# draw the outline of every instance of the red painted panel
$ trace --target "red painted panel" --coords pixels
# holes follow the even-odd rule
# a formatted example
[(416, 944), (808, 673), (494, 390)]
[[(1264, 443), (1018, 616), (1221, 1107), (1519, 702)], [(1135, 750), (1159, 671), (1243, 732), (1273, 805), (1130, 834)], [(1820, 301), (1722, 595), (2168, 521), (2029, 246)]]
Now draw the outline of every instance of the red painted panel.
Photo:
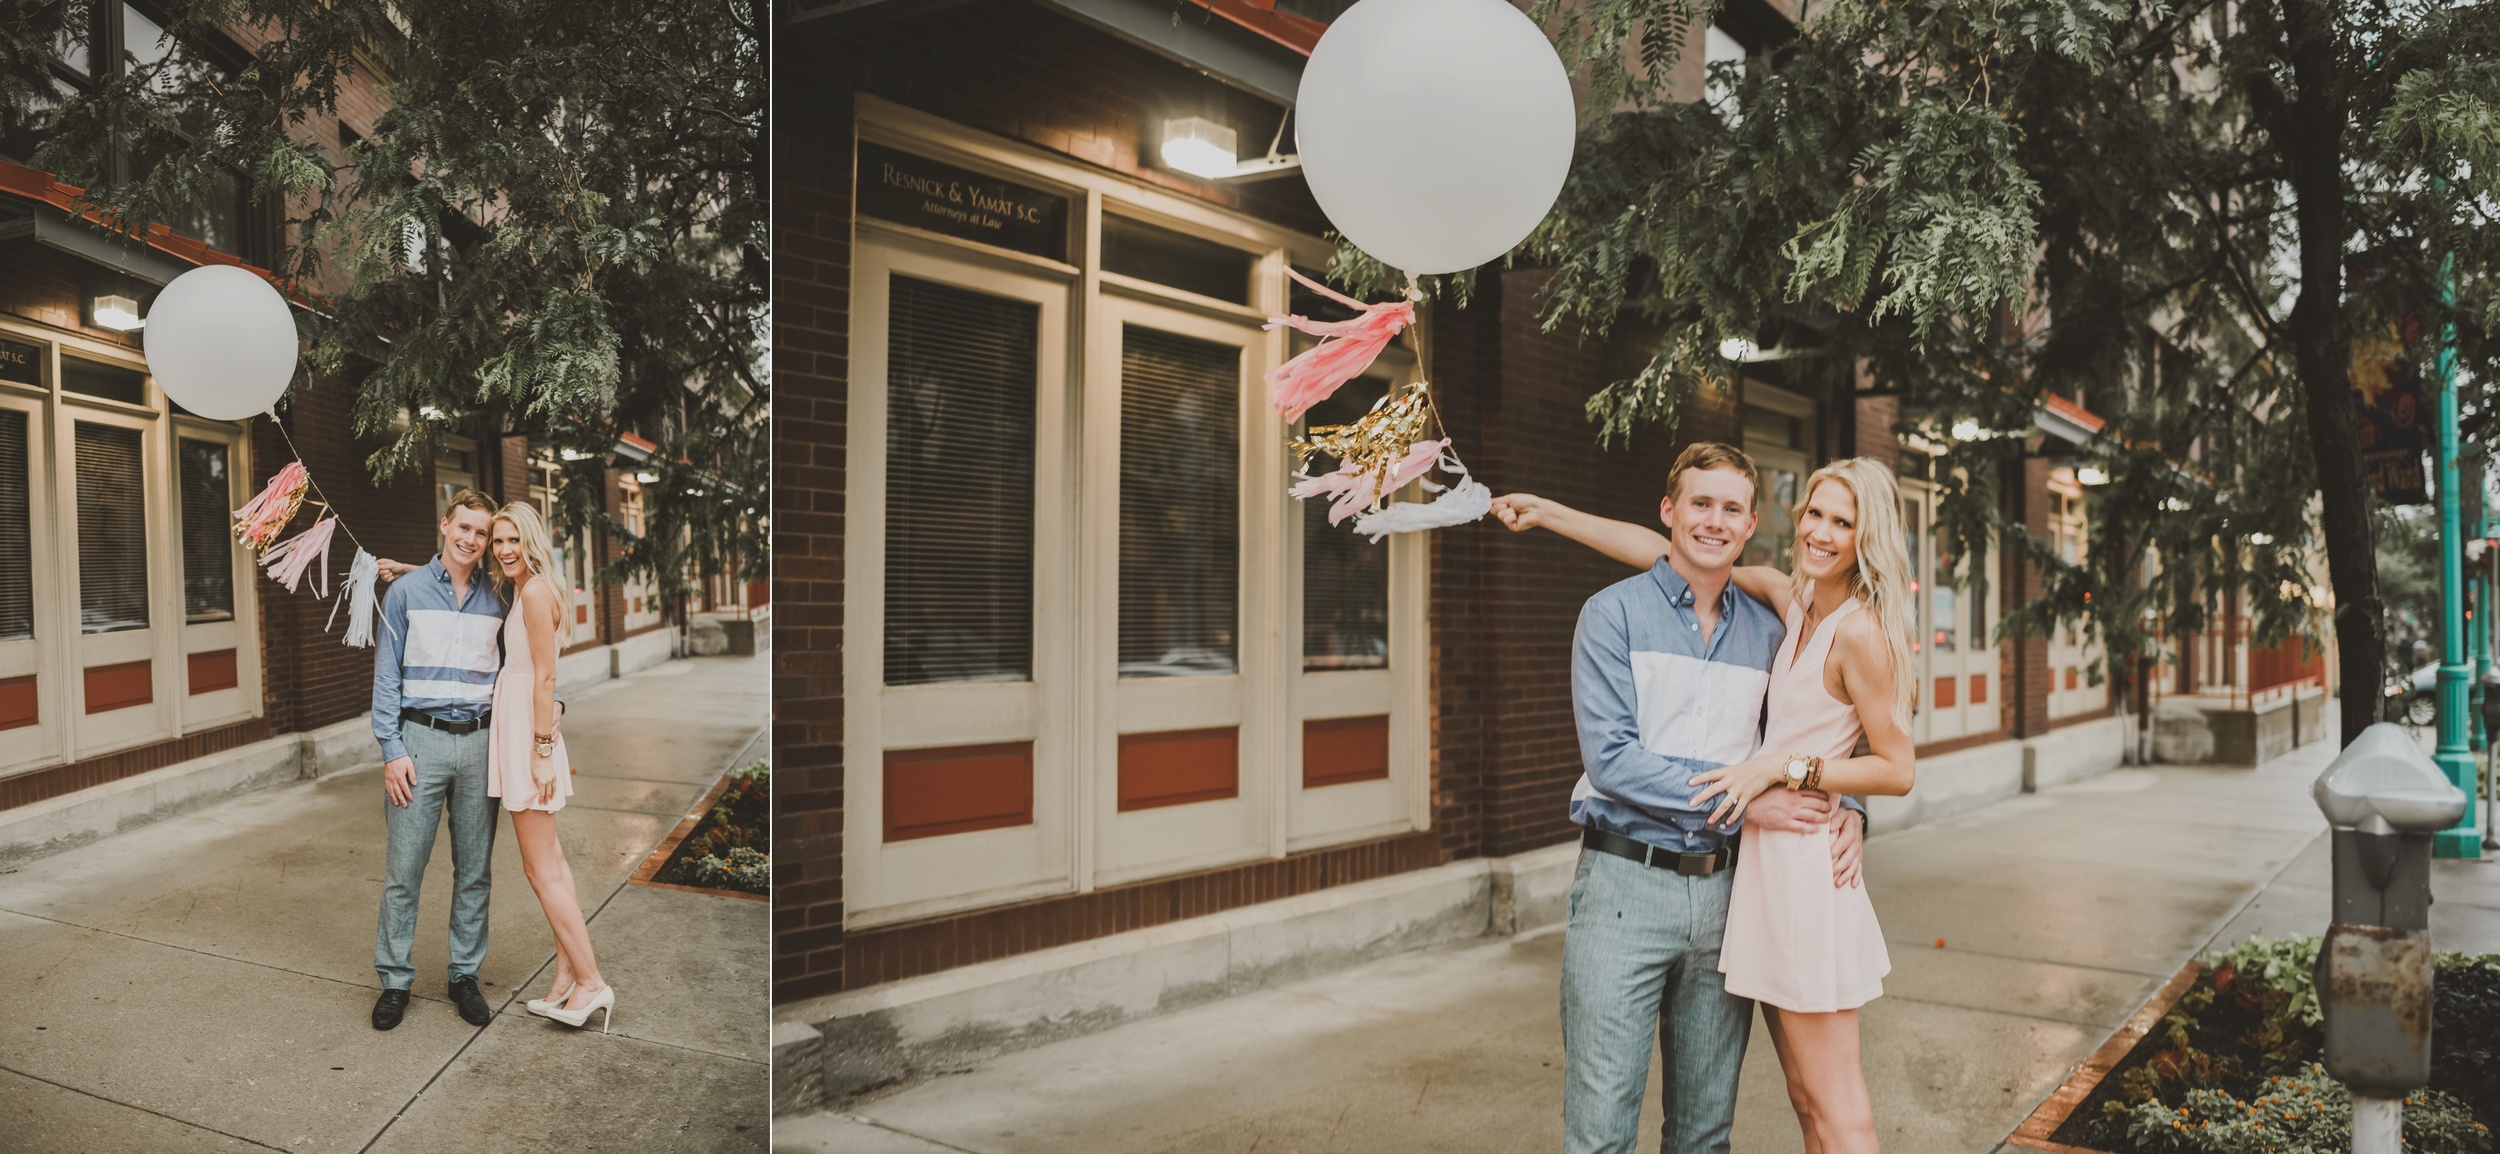
[(1124, 734), (1119, 738), (1118, 807), (1121, 812), (1238, 797), (1239, 769), (1239, 738), (1237, 726), (1207, 729)]
[(1956, 704), (1956, 679), (1948, 676), (1934, 678), (1934, 709), (1953, 708)]
[(2079, 672), (2077, 667), (2067, 667), (2065, 670), (2064, 687), (2067, 691), (2077, 689)]
[(39, 719), (37, 678), (32, 674), (0, 680), (0, 731), (35, 725)]
[(1304, 728), (1302, 783), (1305, 790), (1389, 777), (1389, 718), (1385, 716), (1305, 721)]
[(1973, 705), (1985, 704), (1988, 699), (1988, 678), (1986, 674), (1972, 674), (1970, 678), (1968, 701)]
[(148, 704), (153, 701), (151, 661), (142, 660), (106, 666), (87, 667), (84, 671), (85, 713), (94, 714)]
[(884, 756), (884, 841), (891, 842), (1032, 824), (1033, 753), (1030, 741), (984, 745), (887, 751)]
[(187, 687), (191, 696), (238, 687), (239, 682), (236, 650), (231, 648), (220, 650), (188, 654)]

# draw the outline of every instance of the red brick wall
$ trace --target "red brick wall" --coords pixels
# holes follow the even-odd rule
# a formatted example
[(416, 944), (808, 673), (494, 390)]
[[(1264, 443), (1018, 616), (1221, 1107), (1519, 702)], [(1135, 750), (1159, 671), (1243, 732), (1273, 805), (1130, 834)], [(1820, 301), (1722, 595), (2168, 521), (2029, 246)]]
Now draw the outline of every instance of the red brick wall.
[[(2050, 668), (2046, 636), (2034, 636), (2007, 640), (2001, 647), (2000, 664), (2012, 674), (2005, 681), (2005, 726), (2013, 736), (2030, 738), (2049, 731), (2049, 697), (2055, 672)], [(2007, 512), (2037, 536), (2047, 537), (2052, 533), (2053, 495), (2046, 485), (2050, 462), (2034, 458), (2008, 470), (2005, 480)], [(2011, 545), (2000, 547), (2000, 568), (2007, 586), (1999, 604), (2008, 609), (2028, 603), (2040, 594), (2041, 575), (2037, 564), (2017, 558)]]
[(772, 754), (775, 770), (774, 859), (774, 1001), (785, 1001), (844, 989), (841, 870), (843, 809), (841, 648), (847, 379), (852, 107), (848, 87), (808, 59), (785, 51), (774, 90), (777, 141), (774, 200), (773, 481)]

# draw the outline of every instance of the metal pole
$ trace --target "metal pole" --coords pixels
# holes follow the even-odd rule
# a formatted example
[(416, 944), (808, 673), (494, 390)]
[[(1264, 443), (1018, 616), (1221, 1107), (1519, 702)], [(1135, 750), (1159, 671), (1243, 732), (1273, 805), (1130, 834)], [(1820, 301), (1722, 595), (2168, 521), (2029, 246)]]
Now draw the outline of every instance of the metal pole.
[[(2482, 620), (2476, 628), (2475, 639), (2481, 658), (2477, 672), (2477, 693), (2488, 693), (2484, 683), (2491, 669), (2494, 628), (2493, 599), (2500, 591), (2500, 542), (2493, 539), (2500, 531), (2500, 517), (2495, 517), (2486, 496), (2484, 525), (2482, 531), (2485, 541), (2482, 581)], [(2486, 732), (2483, 746), (2484, 758), (2483, 825), (2482, 848), (2488, 856), (2500, 852), (2500, 829), (2495, 829), (2493, 816), (2500, 788), (2500, 754), (2493, 750), (2492, 734)], [(2482, 711), (2477, 709), (2477, 720), (2480, 725)]]
[[(2470, 670), (2466, 663), (2459, 454), (2459, 398), (2455, 383), (2454, 324), (2443, 321), (2437, 360), (2439, 400), (2438, 504), (2440, 520), (2442, 614), (2442, 658), (2438, 675), (2438, 751), (2433, 758), (2451, 782), (2467, 795), (2467, 809), (2458, 826), (2439, 831), (2434, 838), (2435, 856), (2478, 859), (2482, 847), (2473, 802), (2478, 767), (2469, 746), (2467, 717)], [(2453, 307), (2452, 254), (2442, 257), (2442, 304)]]
[(2353, 1154), (2396, 1154), (2400, 1149), (2401, 1121), (2401, 1099), (2379, 1098), (2356, 1093), (2352, 1097), (2353, 1134), (2351, 1147)]

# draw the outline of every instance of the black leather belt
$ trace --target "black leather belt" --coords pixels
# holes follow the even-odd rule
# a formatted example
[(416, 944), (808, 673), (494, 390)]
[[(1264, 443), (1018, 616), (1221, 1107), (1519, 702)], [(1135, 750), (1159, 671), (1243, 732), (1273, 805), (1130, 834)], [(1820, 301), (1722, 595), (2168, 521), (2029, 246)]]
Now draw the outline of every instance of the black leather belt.
[(1668, 869), (1685, 876), (1709, 876), (1732, 867), (1736, 854), (1735, 844), (1728, 844), (1708, 853), (1679, 852), (1652, 846), (1632, 838), (1593, 828), (1584, 828), (1583, 846), (1629, 859), (1655, 868)]
[(403, 709), (400, 715), (403, 720), (412, 721), (457, 736), (465, 736), (488, 728), (491, 714), (481, 713), (477, 718), (466, 720), (448, 720), (414, 709)]

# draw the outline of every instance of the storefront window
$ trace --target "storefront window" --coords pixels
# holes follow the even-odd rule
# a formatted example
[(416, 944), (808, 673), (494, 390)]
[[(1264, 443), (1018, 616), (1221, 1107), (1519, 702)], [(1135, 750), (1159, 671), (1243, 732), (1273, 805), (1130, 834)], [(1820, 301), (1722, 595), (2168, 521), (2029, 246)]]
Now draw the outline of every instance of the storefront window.
[(82, 633), (95, 634), (147, 628), (148, 624), (147, 542), (140, 430), (76, 421), (74, 435)]
[(890, 282), (884, 649), (885, 685), (1030, 680), (1033, 644), (1033, 536), (1038, 310), (1028, 303), (897, 275)]
[(233, 620), (233, 546), (228, 536), (230, 488), (228, 472), (228, 448), (225, 444), (184, 438), (179, 441), (180, 494), (186, 624)]
[(0, 640), (20, 640), (33, 637), (31, 507), (26, 414), (21, 411), (0, 409)]
[(1167, 229), (1117, 216), (1106, 216), (1102, 225), (1102, 269), (1239, 305), (1248, 303), (1253, 257), (1247, 252)]
[[(1388, 544), (1370, 541), (1328, 521), (1329, 504), (1322, 499), (1301, 502), (1303, 529), (1303, 666), (1305, 670), (1384, 669), (1388, 664)], [(1360, 418), (1374, 400), (1392, 387), (1382, 378), (1365, 377), (1349, 384), (1305, 414), (1306, 427), (1346, 424)], [(1323, 457), (1314, 459), (1308, 468), (1314, 475), (1336, 468), (1335, 460)]]
[(1240, 434), (1237, 412), (1242, 353), (1239, 348), (1133, 325), (1125, 327), (1122, 348), (1118, 675), (1125, 677), (1202, 676), (1237, 672)]

